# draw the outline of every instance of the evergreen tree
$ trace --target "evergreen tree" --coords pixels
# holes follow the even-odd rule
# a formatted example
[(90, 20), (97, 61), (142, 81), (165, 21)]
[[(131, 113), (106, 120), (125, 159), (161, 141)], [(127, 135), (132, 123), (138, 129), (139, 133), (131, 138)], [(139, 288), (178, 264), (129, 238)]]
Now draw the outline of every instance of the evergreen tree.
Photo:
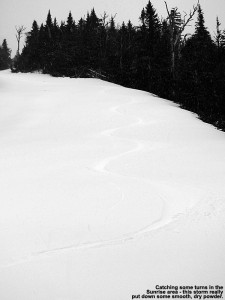
[(127, 51), (128, 45), (127, 46), (128, 38), (128, 32), (125, 24), (123, 21), (121, 28), (120, 28), (118, 37), (119, 41), (119, 60), (120, 76), (120, 80), (122, 81), (126, 81), (127, 72), (126, 71), (126, 66), (127, 68), (126, 61), (127, 57), (128, 59), (127, 53), (128, 55)]
[(158, 76), (158, 80), (157, 93), (162, 97), (169, 98), (167, 99), (172, 99), (173, 95), (173, 78), (171, 75), (171, 42), (170, 29), (168, 24), (166, 20), (165, 19), (162, 23), (161, 31), (160, 44), (158, 48), (158, 69), (160, 74)]
[(39, 38), (39, 29), (38, 25), (36, 21), (34, 21), (32, 25), (32, 29), (31, 31), (27, 33), (26, 42), (25, 46), (22, 52), (21, 59), (23, 62), (23, 68), (28, 71), (31, 71), (40, 69), (40, 65)]
[(179, 88), (180, 92), (178, 97), (184, 99), (184, 106), (194, 111), (199, 112), (204, 120), (212, 118), (213, 104), (212, 100), (214, 92), (213, 89), (213, 74), (215, 66), (215, 46), (207, 29), (205, 26), (204, 16), (201, 8), (199, 4), (198, 12), (198, 16), (195, 28), (195, 34), (189, 39), (188, 39), (182, 51), (182, 56), (180, 60), (179, 75)]
[(146, 7), (142, 10), (141, 14), (140, 19), (142, 23), (140, 30), (138, 34), (137, 47), (136, 60), (133, 65), (133, 70), (136, 71), (136, 81), (139, 80), (137, 87), (155, 93), (157, 92), (158, 70), (158, 62), (159, 58), (158, 55), (158, 51), (160, 40), (161, 25), (157, 14), (151, 2), (149, 1)]
[(98, 33), (99, 43), (99, 64), (100, 72), (103, 72), (107, 63), (106, 47), (107, 39), (106, 21), (107, 16), (105, 12), (104, 14), (99, 21)]
[(8, 47), (6, 39), (4, 39), (1, 46), (0, 47), (0, 70), (8, 69), (10, 67), (11, 61), (11, 51)]
[(70, 11), (67, 19), (66, 28), (66, 30), (71, 33), (75, 30), (75, 23), (73, 19), (72, 14)]
[(119, 43), (118, 41), (119, 48), (119, 52), (120, 58), (119, 63), (120, 75), (120, 79), (119, 79), (122, 84), (126, 86), (133, 86), (134, 88), (133, 76), (132, 71), (133, 57), (136, 50), (135, 45), (135, 30), (130, 20), (129, 20), (126, 26), (124, 22), (123, 22), (118, 34)]
[(150, 42), (148, 46), (150, 47), (150, 50), (153, 50), (154, 44), (157, 44), (158, 41), (160, 36), (160, 31), (161, 25), (157, 14), (151, 2), (149, 1), (144, 11), (144, 16), (142, 16), (147, 33), (148, 41)]
[[(61, 42), (57, 61), (58, 65), (58, 66), (56, 66), (57, 70), (62, 74), (68, 76), (75, 76), (76, 74), (77, 60), (77, 42), (76, 44), (77, 36), (77, 31), (76, 24), (72, 16), (72, 15), (71, 11), (69, 13), (66, 24), (65, 25), (61, 25), (61, 32), (63, 33), (61, 37)], [(60, 67), (59, 69), (58, 67), (59, 65)]]
[(98, 28), (100, 23), (100, 22), (95, 12), (94, 7), (91, 11), (90, 17), (89, 20), (91, 29), (94, 30)]
[(42, 53), (43, 71), (44, 73), (48, 73), (52, 71), (52, 67), (54, 59), (54, 45), (53, 28), (53, 24), (50, 10), (49, 9), (45, 25), (43, 28), (43, 30), (41, 38), (42, 45), (41, 46)]
[(119, 69), (119, 59), (120, 61), (119, 54), (119, 46), (118, 37), (117, 35), (118, 31), (116, 28), (114, 18), (116, 17), (111, 16), (109, 23), (106, 29), (107, 34), (106, 41), (106, 51), (107, 61), (106, 68), (110, 78), (116, 82), (117, 82)]
[(53, 28), (53, 24), (50, 10), (49, 9), (48, 13), (45, 27), (48, 29), (49, 38), (51, 38), (51, 29)]
[(217, 56), (215, 56), (215, 62), (216, 66), (213, 75), (213, 80), (214, 96), (213, 101), (214, 99), (214, 115), (216, 115), (216, 119), (214, 123), (216, 126), (225, 130), (225, 103), (224, 99), (225, 91), (225, 80), (224, 82), (225, 74), (225, 31), (220, 30), (220, 23), (217, 17), (217, 31), (216, 40), (217, 52)]

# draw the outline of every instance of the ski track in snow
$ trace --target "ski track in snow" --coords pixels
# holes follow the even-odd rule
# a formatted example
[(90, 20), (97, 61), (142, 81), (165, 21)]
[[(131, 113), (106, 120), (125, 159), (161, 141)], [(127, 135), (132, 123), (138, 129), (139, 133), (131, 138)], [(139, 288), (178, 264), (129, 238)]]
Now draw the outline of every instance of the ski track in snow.
[[(135, 120), (131, 124), (101, 131), (100, 136), (126, 141), (133, 143), (135, 145), (130, 150), (119, 153), (119, 154), (110, 156), (103, 159), (93, 166), (86, 168), (90, 171), (104, 174), (116, 177), (136, 180), (140, 182), (145, 182), (157, 189), (156, 195), (157, 195), (162, 204), (162, 208), (159, 217), (154, 221), (139, 229), (139, 230), (124, 234), (123, 236), (116, 238), (84, 243), (72, 244), (65, 246), (34, 252), (23, 258), (18, 259), (15, 261), (2, 266), (0, 268), (6, 268), (11, 267), (29, 262), (39, 258), (68, 251), (106, 247), (120, 245), (126, 242), (130, 242), (142, 237), (148, 236), (151, 232), (164, 227), (176, 221), (181, 216), (188, 212), (184, 212), (170, 215), (168, 212), (168, 202), (163, 194), (159, 190), (159, 186), (156, 185), (148, 179), (136, 177), (131, 175), (123, 175), (119, 173), (111, 171), (107, 167), (110, 163), (128, 155), (136, 153), (140, 153), (147, 148), (144, 142), (139, 140), (121, 137), (120, 137), (114, 133), (118, 132), (123, 129), (127, 129), (139, 126), (149, 125), (150, 124), (137, 117), (133, 117)], [(111, 211), (120, 203), (123, 202), (126, 197), (125, 193), (119, 185), (112, 181), (110, 182), (117, 187), (121, 194), (120, 199), (115, 202), (108, 210), (104, 223), (106, 223)], [(111, 107), (110, 112), (124, 116), (124, 112), (118, 111), (122, 108), (139, 102), (132, 99), (132, 101)], [(101, 94), (107, 93), (110, 88), (107, 88), (100, 92)]]
[[(110, 171), (107, 167), (107, 165), (116, 160), (133, 153), (140, 152), (146, 149), (144, 142), (137, 140), (121, 137), (114, 135), (114, 133), (122, 129), (132, 128), (132, 127), (148, 125), (150, 123), (143, 121), (143, 118), (136, 118), (137, 120), (128, 125), (105, 130), (100, 133), (100, 135), (118, 139), (131, 142), (136, 143), (136, 146), (129, 150), (116, 155), (110, 156), (102, 160), (96, 164), (92, 169), (97, 172), (107, 173), (114, 176), (133, 179), (140, 180), (140, 178), (133, 176), (122, 175), (122, 174)], [(158, 196), (163, 206), (161, 214), (159, 218), (138, 231), (130, 234), (130, 239), (134, 238), (134, 236), (142, 234), (144, 232), (158, 229), (169, 224), (174, 220), (174, 216), (168, 216), (167, 212), (167, 208), (168, 204), (162, 194), (158, 192)], [(124, 116), (125, 114), (119, 111), (122, 107), (129, 105), (135, 104), (140, 102), (133, 99), (127, 103), (123, 104), (117, 105), (111, 108), (111, 112)], [(141, 179), (142, 182), (148, 182), (151, 186), (153, 184), (150, 180), (146, 179)], [(122, 201), (126, 197), (122, 191)], [(121, 190), (119, 186), (117, 187)]]
[[(161, 225), (163, 218), (165, 206), (164, 207), (160, 217), (155, 221), (150, 224), (152, 225), (147, 225), (139, 230), (131, 233), (125, 234), (120, 238), (118, 238), (93, 242), (73, 244), (66, 246), (59, 247), (41, 251), (35, 252), (23, 258), (17, 260), (13, 262), (6, 265), (1, 266), (0, 269), (10, 268), (18, 265), (25, 264), (35, 260), (35, 259), (42, 258), (46, 257), (50, 255), (57, 254), (70, 251), (94, 249), (105, 247), (109, 247), (121, 245), (127, 242), (131, 242), (141, 238), (149, 236), (153, 230), (156, 230), (165, 226), (171, 224), (171, 220), (166, 223), (165, 221)], [(175, 217), (173, 221), (176, 221)]]
[[(120, 245), (126, 242), (133, 241), (141, 237), (147, 236), (153, 231), (163, 227), (169, 224), (177, 219), (177, 215), (172, 217), (167, 215), (167, 203), (164, 197), (158, 192), (159, 199), (162, 203), (162, 209), (159, 218), (149, 224), (138, 230), (125, 234), (121, 237), (107, 240), (103, 240), (87, 243), (72, 244), (70, 245), (54, 248), (36, 252), (31, 254), (30, 255), (20, 259), (1, 267), (2, 268), (6, 268), (11, 267), (22, 264), (27, 263), (41, 257), (48, 255), (55, 254), (67, 251), (97, 248), (113, 246)], [(124, 156), (134, 153), (143, 151), (146, 147), (144, 143), (138, 140), (121, 137), (114, 135), (114, 133), (122, 129), (131, 128), (137, 126), (143, 126), (149, 123), (144, 122), (141, 118), (136, 118), (138, 119), (128, 125), (105, 130), (100, 133), (101, 136), (106, 136), (110, 138), (114, 138), (119, 139), (125, 141), (133, 142), (136, 146), (129, 150), (116, 155), (110, 156), (98, 162), (95, 166), (87, 169), (96, 172), (103, 173), (111, 175), (118, 177), (134, 179), (144, 182), (148, 182), (153, 185), (151, 181), (146, 179), (141, 179), (137, 177), (133, 176), (122, 175), (122, 174), (110, 171), (107, 167), (108, 164)], [(105, 218), (105, 224), (109, 217), (111, 209), (112, 211), (120, 202), (124, 200), (126, 196), (124, 192), (119, 185), (114, 182), (111, 183), (116, 186), (121, 193), (121, 198), (114, 203), (108, 210), (108, 213)], [(110, 107), (110, 111), (117, 114), (124, 115), (124, 113), (118, 111), (121, 107), (138, 103), (138, 101), (132, 100), (124, 104), (117, 105), (111, 108)]]
[[(165, 227), (175, 221), (182, 216), (188, 214), (191, 209), (196, 205), (196, 203), (182, 212), (176, 212), (171, 215), (168, 212), (168, 208), (169, 204), (164, 195), (158, 191), (159, 190), (159, 186), (153, 183), (151, 180), (134, 176), (129, 175), (123, 175), (117, 172), (110, 171), (107, 167), (110, 163), (125, 156), (135, 153), (141, 152), (147, 148), (144, 142), (138, 140), (127, 138), (117, 136), (113, 134), (123, 129), (127, 129), (138, 126), (142, 126), (149, 125), (149, 122), (143, 121), (143, 119), (135, 117), (137, 120), (128, 125), (105, 130), (100, 133), (101, 136), (104, 136), (125, 141), (136, 143), (136, 146), (129, 150), (112, 156), (107, 157), (99, 162), (93, 167), (88, 169), (94, 171), (111, 175), (117, 177), (134, 179), (138, 181), (149, 183), (149, 186), (153, 186), (157, 189), (157, 195), (162, 204), (162, 210), (159, 218), (147, 225), (143, 228), (135, 232), (129, 233), (127, 235), (128, 237), (124, 239), (122, 238), (106, 241), (99, 243), (90, 244), (90, 248), (95, 247), (94, 245), (98, 244), (98, 247), (103, 246), (107, 246), (111, 244), (111, 242), (114, 244), (119, 244), (126, 241), (135, 239), (141, 235), (149, 233), (154, 230)], [(124, 107), (138, 103), (140, 103), (134, 99), (124, 104), (120, 104), (112, 107), (110, 110), (112, 112), (123, 116), (126, 115), (118, 110)], [(116, 185), (121, 192), (121, 200), (118, 200), (109, 210), (113, 208), (121, 201), (125, 200), (125, 195), (120, 186), (119, 186), (114, 183), (112, 184)], [(101, 90), (101, 94), (107, 93), (106, 90), (102, 91)], [(196, 202), (199, 203), (200, 201)]]
[[(105, 130), (100, 133), (100, 134), (104, 136), (111, 137), (127, 141), (136, 143), (137, 145), (133, 148), (132, 149), (113, 156), (108, 157), (102, 160), (96, 165), (95, 165), (93, 169), (99, 172), (103, 172), (114, 173), (109, 171), (106, 167), (110, 162), (117, 159), (132, 153), (138, 152), (143, 150), (145, 147), (144, 143), (139, 141), (133, 140), (134, 139), (123, 138), (113, 135), (113, 133), (122, 129), (132, 128), (133, 127), (145, 124), (141, 118), (138, 118), (138, 121), (127, 126), (116, 127), (116, 128)], [(124, 104), (118, 105), (110, 109), (114, 113), (122, 114), (123, 115), (124, 114), (120, 112), (117, 110), (123, 106), (125, 106), (137, 103), (136, 101), (132, 100), (131, 102)]]

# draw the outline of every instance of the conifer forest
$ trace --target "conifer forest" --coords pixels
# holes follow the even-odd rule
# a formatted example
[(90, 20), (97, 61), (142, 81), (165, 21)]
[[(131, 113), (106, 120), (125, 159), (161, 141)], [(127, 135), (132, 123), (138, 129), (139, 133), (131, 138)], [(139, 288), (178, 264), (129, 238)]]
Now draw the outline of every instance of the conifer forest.
[[(66, 76), (74, 78), (81, 78), (91, 77), (105, 80), (131, 88), (143, 90), (178, 103), (181, 107), (195, 113), (204, 121), (212, 124), (221, 130), (225, 130), (225, 30), (221, 29), (219, 19), (215, 20), (215, 36), (211, 36), (205, 24), (204, 13), (200, 5), (193, 6), (191, 12), (185, 15), (181, 14), (177, 8), (168, 8), (166, 2), (167, 18), (163, 20), (160, 19), (150, 0), (140, 13), (139, 20), (139, 26), (134, 26), (130, 21), (126, 24), (116, 25), (114, 16), (110, 17), (105, 13), (101, 17), (97, 16), (94, 9), (83, 18), (76, 22), (70, 12), (67, 19), (59, 24), (57, 20), (52, 18), (50, 11), (48, 12), (46, 22), (40, 25), (34, 20), (31, 30), (26, 33), (26, 42), (20, 54), (18, 50), (11, 66), (12, 72), (28, 72), (39, 71), (56, 76)], [(4, 69), (10, 66), (10, 52), (5, 39), (0, 49), (0, 68)], [(195, 14), (195, 29), (193, 35), (185, 34), (187, 25), (193, 20)]]

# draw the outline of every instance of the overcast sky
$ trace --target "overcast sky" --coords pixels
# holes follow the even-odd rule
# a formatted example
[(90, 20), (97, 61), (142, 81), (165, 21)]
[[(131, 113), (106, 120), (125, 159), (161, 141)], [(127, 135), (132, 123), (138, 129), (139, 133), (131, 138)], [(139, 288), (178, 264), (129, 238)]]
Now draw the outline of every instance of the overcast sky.
[[(148, 0), (80, 0), (82, 1), (74, 0), (8, 0), (0, 0), (0, 44), (5, 37), (8, 42), (8, 46), (13, 50), (12, 54), (14, 55), (16, 50), (15, 25), (23, 25), (30, 31), (33, 20), (37, 21), (39, 25), (45, 22), (48, 10), (50, 9), (53, 18), (57, 18), (58, 24), (62, 20), (66, 20), (70, 10), (76, 22), (79, 19), (94, 7), (99, 18), (105, 10), (109, 16), (117, 14), (116, 17), (116, 22), (120, 24), (123, 20), (126, 22), (130, 19), (134, 25), (139, 25), (139, 18), (142, 8), (146, 6)], [(216, 16), (218, 16), (221, 22), (221, 29), (225, 29), (225, 0), (199, 0), (205, 14), (206, 25), (210, 31), (212, 35), (216, 28)], [(193, 5), (197, 3), (197, 0), (167, 0), (167, 3), (170, 8), (177, 6), (181, 12), (189, 12)], [(153, 0), (151, 1), (157, 12), (160, 17), (166, 17), (166, 12), (164, 0)], [(188, 28), (192, 33), (195, 23), (193, 20), (192, 24), (193, 28)]]

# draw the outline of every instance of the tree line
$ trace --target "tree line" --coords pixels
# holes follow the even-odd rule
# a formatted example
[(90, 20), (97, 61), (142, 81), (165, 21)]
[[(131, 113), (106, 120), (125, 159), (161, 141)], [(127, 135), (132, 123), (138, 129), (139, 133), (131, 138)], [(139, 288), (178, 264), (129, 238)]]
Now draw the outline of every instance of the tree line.
[[(30, 72), (38, 70), (55, 76), (84, 77), (96, 77), (129, 87), (144, 90), (179, 103), (181, 107), (197, 113), (201, 119), (214, 125), (218, 128), (225, 130), (225, 30), (220, 30), (220, 23), (217, 18), (216, 35), (213, 39), (205, 25), (204, 14), (200, 5), (193, 6), (192, 11), (182, 17), (177, 8), (170, 9), (166, 6), (168, 15), (166, 19), (160, 20), (156, 11), (150, 0), (140, 13), (140, 26), (134, 26), (130, 20), (127, 24), (115, 25), (115, 17), (108, 18), (105, 12), (101, 17), (97, 16), (94, 9), (76, 23), (70, 11), (66, 22), (57, 23), (56, 17), (53, 21), (49, 10), (45, 24), (38, 25), (35, 20), (32, 25), (32, 29), (26, 34), (26, 42), (21, 54), (18, 52), (14, 60), (13, 71)], [(195, 32), (191, 35), (184, 35), (184, 30), (196, 12), (197, 20), (195, 24)]]

